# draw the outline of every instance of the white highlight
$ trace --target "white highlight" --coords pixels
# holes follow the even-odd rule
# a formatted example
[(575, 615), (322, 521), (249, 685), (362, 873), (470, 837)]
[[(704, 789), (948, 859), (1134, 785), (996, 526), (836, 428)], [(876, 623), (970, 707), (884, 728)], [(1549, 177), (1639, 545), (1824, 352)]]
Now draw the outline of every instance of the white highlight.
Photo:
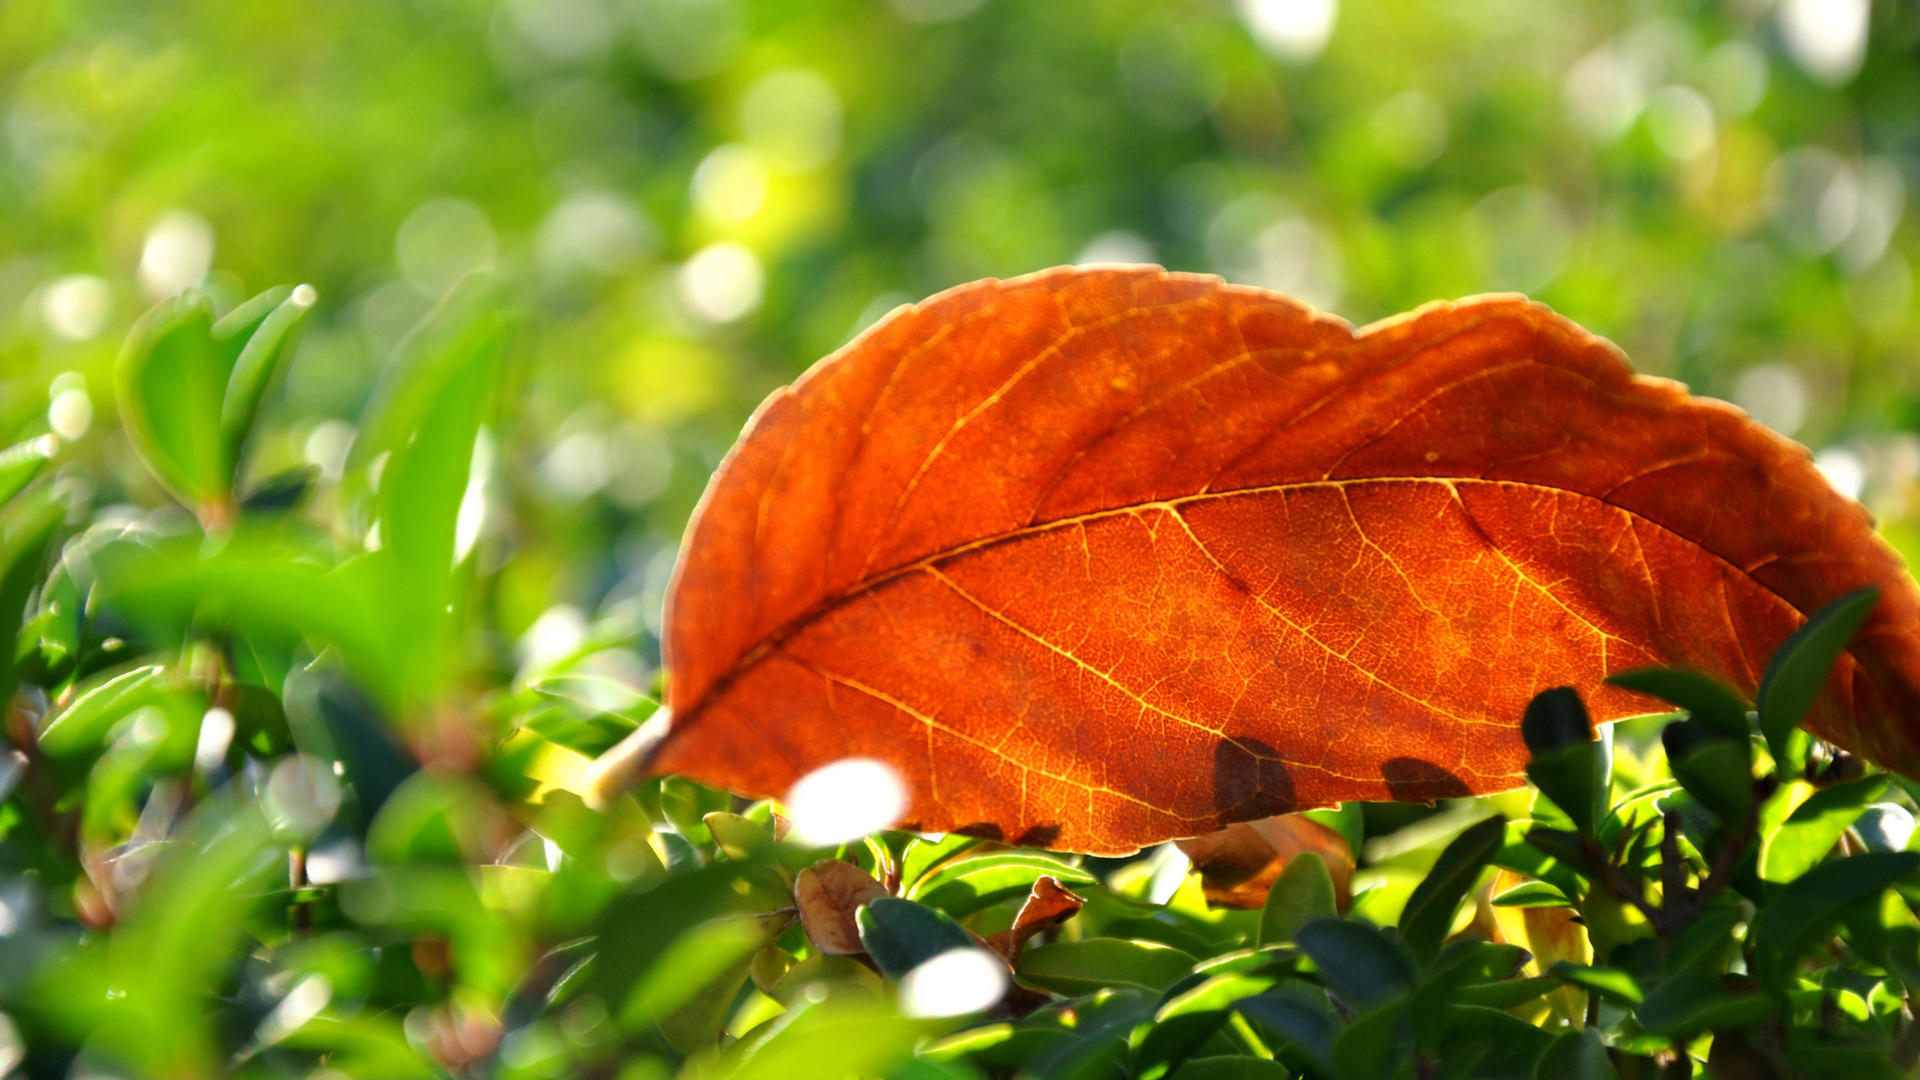
[(40, 298), (41, 318), (53, 334), (64, 339), (82, 341), (96, 337), (104, 328), (112, 306), (112, 290), (105, 278), (91, 275), (69, 275), (57, 279), (44, 288)]
[(704, 247), (681, 266), (677, 281), (679, 296), (691, 313), (707, 323), (724, 324), (740, 319), (758, 308), (763, 298), (764, 270), (759, 259), (752, 251), (737, 243), (721, 242)]
[(806, 68), (789, 68), (773, 71), (752, 84), (742, 104), (742, 126), (747, 138), (773, 168), (792, 173), (805, 173), (824, 166), (839, 153), (843, 139), (844, 109), (840, 96), (825, 78)]
[(824, 765), (799, 779), (788, 792), (785, 802), (791, 823), (791, 837), (805, 846), (829, 846), (851, 841), (896, 824), (906, 812), (909, 797), (904, 781), (890, 765), (872, 758), (847, 758)]
[(331, 983), (324, 975), (311, 975), (296, 984), (261, 1023), (256, 1033), (256, 1041), (262, 1045), (271, 1045), (298, 1031), (322, 1012), (331, 1000)]
[(1321, 53), (1330, 39), (1338, 14), (1338, 0), (1238, 0), (1238, 14), (1258, 44), (1271, 54), (1282, 59), (1298, 61), (1310, 60)]
[(1860, 455), (1849, 447), (1835, 446), (1821, 450), (1814, 458), (1815, 467), (1836, 491), (1848, 498), (1858, 500), (1864, 488), (1866, 473), (1865, 463)]
[(1870, 0), (1784, 0), (1777, 9), (1778, 25), (1788, 53), (1802, 69), (1815, 79), (1832, 84), (1845, 83), (1858, 72), (1865, 54), (1870, 13)]
[(1784, 434), (1791, 435), (1805, 423), (1809, 409), (1805, 382), (1798, 370), (1786, 363), (1772, 362), (1754, 366), (1741, 373), (1733, 387), (1733, 401), (1755, 419)]
[(941, 953), (916, 966), (903, 977), (900, 984), (900, 1009), (905, 1016), (923, 1018), (955, 1017), (982, 1011), (997, 1003), (1009, 987), (1006, 963), (980, 948), (960, 948)]
[(69, 442), (81, 439), (90, 428), (93, 415), (91, 400), (84, 388), (75, 386), (57, 390), (52, 396), (47, 415), (48, 424), (53, 433), (61, 439)]
[(764, 206), (768, 192), (768, 177), (759, 155), (752, 147), (735, 143), (718, 146), (704, 157), (692, 175), (691, 190), (693, 204), (701, 215), (722, 225), (738, 225), (751, 219)]
[(186, 210), (174, 210), (164, 214), (146, 235), (137, 274), (148, 295), (157, 299), (171, 296), (200, 283), (211, 267), (214, 247), (213, 227), (202, 217)]
[(194, 758), (195, 768), (203, 773), (209, 773), (218, 768), (224, 759), (234, 734), (236, 725), (233, 715), (225, 708), (215, 707), (207, 710), (203, 717), (197, 740)]

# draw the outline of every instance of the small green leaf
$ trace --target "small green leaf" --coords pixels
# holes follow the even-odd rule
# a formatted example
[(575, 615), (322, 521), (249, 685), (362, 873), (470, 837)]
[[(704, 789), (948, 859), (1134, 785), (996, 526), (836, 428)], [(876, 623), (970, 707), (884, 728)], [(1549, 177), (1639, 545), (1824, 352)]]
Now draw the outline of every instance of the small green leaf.
[(1337, 914), (1335, 889), (1324, 858), (1309, 850), (1290, 859), (1270, 889), (1263, 907), (1256, 942), (1262, 946), (1291, 941), (1298, 929), (1314, 919), (1331, 917)]
[(1498, 907), (1524, 908), (1545, 907), (1569, 907), (1573, 906), (1558, 887), (1542, 881), (1529, 881), (1509, 889), (1493, 897), (1491, 903)]
[(1759, 860), (1759, 876), (1769, 881), (1785, 884), (1797, 878), (1823, 859), (1845, 832), (1888, 787), (1885, 776), (1870, 776), (1816, 792), (1801, 803), (1778, 829), (1762, 838)]
[(304, 285), (289, 289), (283, 287), (260, 294), (213, 325), (211, 334), (218, 341), (241, 344), (232, 362), (222, 396), (220, 426), (226, 460), (238, 466), (260, 406), (296, 340), (299, 325), (312, 308), (316, 297), (312, 287)]
[(1359, 922), (1337, 919), (1319, 919), (1305, 925), (1294, 935), (1297, 946), (1315, 962), (1321, 981), (1355, 1009), (1368, 1010), (1398, 999), (1408, 993), (1415, 981), (1415, 965), (1405, 946), (1380, 930)]
[(28, 485), (58, 453), (59, 440), (49, 435), (19, 443), (0, 451), (0, 505), (4, 505)]
[(1086, 994), (1110, 987), (1134, 987), (1158, 994), (1191, 972), (1196, 958), (1181, 950), (1158, 942), (1107, 937), (1062, 942), (1026, 949), (1020, 956), (1017, 972), (1021, 981), (1062, 994)]
[(1763, 676), (1758, 695), (1759, 724), (1773, 756), (1784, 765), (1790, 761), (1789, 735), (1805, 720), (1844, 649), (1868, 618), (1879, 600), (1879, 588), (1868, 586), (1841, 597), (1816, 612), (1776, 651)]
[(98, 674), (78, 691), (70, 703), (52, 717), (39, 737), (39, 749), (51, 758), (63, 758), (100, 751), (114, 725), (134, 710), (156, 700), (167, 691), (159, 665), (142, 665), (128, 670)]
[(1579, 965), (1566, 961), (1556, 962), (1546, 973), (1569, 984), (1593, 991), (1635, 1006), (1644, 1000), (1645, 995), (1631, 974), (1620, 969)]
[(1748, 705), (1728, 687), (1707, 675), (1689, 669), (1660, 667), (1643, 667), (1613, 674), (1605, 678), (1607, 683), (1655, 697), (1682, 709), (1717, 733), (1728, 737), (1744, 739), (1749, 736)]
[(1093, 883), (1095, 878), (1084, 870), (1058, 858), (1035, 852), (1007, 852), (948, 860), (921, 876), (905, 893), (906, 898), (925, 903), (955, 917), (963, 917), (997, 902), (1025, 897), (1039, 876), (1053, 876), (1065, 885)]
[(1414, 890), (1403, 912), (1400, 925), (1403, 938), (1418, 958), (1431, 959), (1451, 930), (1458, 907), (1503, 844), (1507, 822), (1503, 816), (1494, 815), (1466, 829), (1445, 847), (1427, 875)]
[(914, 902), (894, 897), (880, 897), (862, 906), (856, 914), (861, 942), (881, 972), (896, 980), (931, 958), (954, 949), (973, 947), (974, 942), (964, 929), (944, 914)]
[(1780, 890), (1761, 910), (1747, 935), (1753, 954), (1753, 973), (1768, 987), (1783, 987), (1798, 959), (1838, 922), (1848, 907), (1857, 901), (1872, 898), (1891, 885), (1920, 873), (1920, 852), (1870, 852), (1820, 863)]

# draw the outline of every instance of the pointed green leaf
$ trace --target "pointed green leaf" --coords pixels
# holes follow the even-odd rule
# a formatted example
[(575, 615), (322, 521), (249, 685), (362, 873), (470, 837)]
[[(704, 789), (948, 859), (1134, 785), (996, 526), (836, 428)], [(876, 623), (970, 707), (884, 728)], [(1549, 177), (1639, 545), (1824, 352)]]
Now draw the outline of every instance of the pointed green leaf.
[(1774, 758), (1784, 764), (1790, 759), (1789, 735), (1805, 720), (1845, 647), (1864, 624), (1879, 599), (1879, 588), (1868, 586), (1841, 597), (1816, 612), (1776, 651), (1763, 676), (1758, 695), (1759, 724)]
[(1503, 844), (1507, 822), (1503, 816), (1494, 815), (1466, 829), (1444, 848), (1433, 867), (1412, 893), (1401, 917), (1401, 931), (1405, 941), (1418, 957), (1428, 959), (1435, 955), (1451, 930), (1458, 907)]

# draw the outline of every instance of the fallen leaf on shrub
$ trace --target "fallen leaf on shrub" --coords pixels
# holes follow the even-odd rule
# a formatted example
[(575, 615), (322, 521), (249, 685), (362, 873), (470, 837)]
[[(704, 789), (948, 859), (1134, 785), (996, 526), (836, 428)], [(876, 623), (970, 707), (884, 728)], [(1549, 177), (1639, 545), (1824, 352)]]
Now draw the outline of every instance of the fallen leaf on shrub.
[(1425, 800), (1517, 787), (1526, 755), (1516, 727), (1528, 698), (1546, 686), (1573, 685), (1600, 723), (1660, 707), (1601, 680), (1606, 674), (1653, 663), (1698, 668), (1752, 695), (1768, 655), (1819, 605), (1865, 584), (1886, 594), (1809, 722), (1814, 732), (1898, 771), (1920, 773), (1920, 593), (1859, 505), (1830, 488), (1799, 445), (1670, 381), (1635, 376), (1618, 349), (1544, 307), (1510, 295), (1436, 304), (1361, 330), (1270, 292), (1146, 269), (1064, 270), (963, 286), (896, 313), (768, 399), (715, 475), (691, 524), (666, 603), (671, 724), (647, 766), (763, 798), (831, 759), (870, 755), (897, 766), (912, 790), (908, 827), (989, 835), (1017, 843), (1107, 853), (1340, 800)]
[(1226, 829), (1179, 841), (1178, 845), (1201, 875), (1204, 894), (1210, 904), (1255, 909), (1263, 905), (1274, 882), (1292, 859), (1307, 851), (1320, 855), (1329, 871), (1339, 909), (1345, 911), (1351, 902), (1351, 884), (1356, 858), (1341, 833), (1295, 813), (1233, 824)]
[(984, 939), (987, 947), (1011, 964), (1015, 964), (1027, 941), (1040, 932), (1058, 927), (1077, 913), (1086, 901), (1068, 889), (1052, 876), (1042, 876), (1035, 880), (1029, 894), (1016, 915), (1011, 928)]
[(806, 934), (820, 952), (832, 955), (858, 955), (867, 951), (860, 941), (855, 914), (860, 906), (875, 898), (888, 895), (886, 888), (858, 866), (839, 859), (822, 859), (798, 873), (794, 882), (795, 899)]

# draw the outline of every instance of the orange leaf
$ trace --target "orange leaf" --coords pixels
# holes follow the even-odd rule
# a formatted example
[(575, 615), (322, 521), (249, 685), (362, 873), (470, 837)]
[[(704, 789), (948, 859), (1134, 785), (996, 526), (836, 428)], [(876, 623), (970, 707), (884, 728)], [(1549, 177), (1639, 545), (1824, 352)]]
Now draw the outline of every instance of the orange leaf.
[(861, 955), (866, 951), (858, 933), (856, 914), (859, 907), (871, 900), (888, 895), (886, 888), (856, 865), (839, 859), (821, 859), (795, 876), (794, 886), (795, 900), (806, 934), (820, 952), (831, 955)]
[(1178, 845), (1202, 876), (1203, 891), (1210, 904), (1254, 909), (1264, 905), (1271, 887), (1293, 858), (1309, 852), (1319, 855), (1328, 869), (1339, 910), (1346, 911), (1351, 899), (1351, 884), (1356, 859), (1345, 838), (1339, 832), (1299, 814), (1287, 814), (1249, 822), (1235, 823), (1226, 829), (1179, 841)]
[(1651, 701), (1601, 683), (1607, 673), (1653, 663), (1694, 666), (1752, 694), (1769, 653), (1821, 604), (1867, 583), (1886, 592), (1810, 722), (1814, 732), (1894, 769), (1920, 773), (1920, 594), (1861, 508), (1826, 485), (1800, 446), (1672, 382), (1634, 376), (1618, 349), (1541, 306), (1510, 295), (1439, 304), (1360, 330), (1269, 292), (1145, 269), (1063, 270), (963, 286), (893, 315), (765, 402), (715, 476), (692, 523), (667, 603), (671, 725), (648, 765), (752, 795), (777, 796), (806, 771), (846, 755), (878, 756), (899, 768), (911, 791), (910, 825), (1109, 854), (1246, 820), (1351, 799), (1429, 799), (1516, 787), (1526, 755), (1516, 727), (1527, 699), (1543, 687), (1574, 685), (1601, 722), (1653, 710)]

